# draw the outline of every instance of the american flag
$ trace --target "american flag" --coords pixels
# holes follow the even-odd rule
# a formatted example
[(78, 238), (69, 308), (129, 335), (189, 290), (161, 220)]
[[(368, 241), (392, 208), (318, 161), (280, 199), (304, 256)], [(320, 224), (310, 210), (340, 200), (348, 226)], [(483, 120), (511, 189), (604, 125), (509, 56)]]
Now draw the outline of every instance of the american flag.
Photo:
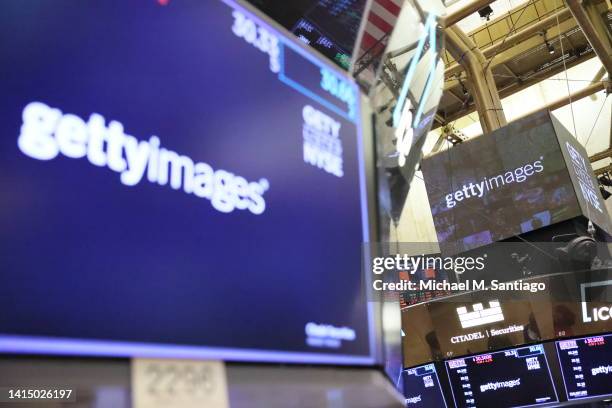
[[(374, 51), (375, 54), (381, 51), (385, 44), (394, 27), (400, 12), (402, 4), (404, 0), (372, 0), (370, 9), (367, 18), (365, 28), (359, 49), (359, 57), (368, 52)], [(380, 46), (376, 44), (383, 42)]]

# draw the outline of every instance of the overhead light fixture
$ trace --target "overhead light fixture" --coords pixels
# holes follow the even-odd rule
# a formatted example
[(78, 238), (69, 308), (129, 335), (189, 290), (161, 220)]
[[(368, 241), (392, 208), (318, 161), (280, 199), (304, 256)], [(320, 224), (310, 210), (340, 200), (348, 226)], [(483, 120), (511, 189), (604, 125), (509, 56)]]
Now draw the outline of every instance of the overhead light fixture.
[(491, 17), (493, 13), (493, 9), (488, 5), (478, 10), (478, 13), (481, 18), (482, 19), (486, 19), (486, 21), (490, 21), (490, 17)]
[(542, 31), (540, 34), (543, 38), (544, 42), (549, 53), (551, 55), (555, 53), (555, 49), (553, 45), (549, 43), (548, 39), (546, 37), (546, 31)]
[(462, 80), (460, 75), (456, 75), (456, 77), (462, 89), (462, 90), (464, 97), (468, 97), (469, 93), (466, 87), (464, 82)]

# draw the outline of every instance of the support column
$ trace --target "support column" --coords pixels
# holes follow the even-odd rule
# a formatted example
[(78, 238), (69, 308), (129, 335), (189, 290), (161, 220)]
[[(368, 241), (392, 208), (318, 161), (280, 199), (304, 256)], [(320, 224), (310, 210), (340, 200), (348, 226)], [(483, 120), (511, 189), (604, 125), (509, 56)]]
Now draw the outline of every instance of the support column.
[(602, 62), (610, 77), (612, 77), (612, 45), (608, 36), (606, 27), (604, 26), (601, 18), (599, 18), (597, 11), (594, 6), (580, 0), (566, 0), (567, 5), (596, 54)]
[(465, 70), (467, 74), (467, 85), (474, 100), (475, 105), (478, 112), (483, 131), (485, 134), (489, 133), (498, 128), (504, 126), (507, 122), (504, 114), (499, 95), (492, 73), (491, 69), (482, 53), (468, 36), (457, 26), (453, 26), (446, 29), (446, 39), (447, 49), (453, 57)]

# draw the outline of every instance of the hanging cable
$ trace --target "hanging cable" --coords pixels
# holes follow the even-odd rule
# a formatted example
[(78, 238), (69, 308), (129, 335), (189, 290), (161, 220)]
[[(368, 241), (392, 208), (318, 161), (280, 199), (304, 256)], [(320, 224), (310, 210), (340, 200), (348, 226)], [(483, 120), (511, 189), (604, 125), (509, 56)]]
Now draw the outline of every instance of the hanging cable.
[(602, 105), (596, 117), (592, 127), (586, 140), (584, 144), (583, 145), (586, 149), (592, 134), (595, 128), (599, 118), (606, 104), (607, 99), (609, 95), (610, 94), (607, 94), (603, 101)]
[[(574, 136), (577, 140), (578, 137), (573, 107), (572, 97), (570, 87), (566, 62), (566, 58), (563, 43), (563, 38), (561, 34), (560, 22), (558, 12), (556, 16), (557, 27), (562, 56), (562, 60), (564, 68), (565, 77), (569, 103), (574, 131)], [(558, 4), (556, 0), (555, 5)]]
[(528, 4), (521, 10), (521, 12), (518, 17), (513, 23), (510, 29), (503, 39), (499, 46), (497, 47), (493, 56), (488, 60), (487, 64), (484, 69), (484, 71), (486, 71), (498, 53), (500, 49), (502, 49), (504, 44), (511, 34), (514, 32), (516, 24), (519, 22), (526, 9), (531, 5), (533, 4), (534, 0), (530, 0)]

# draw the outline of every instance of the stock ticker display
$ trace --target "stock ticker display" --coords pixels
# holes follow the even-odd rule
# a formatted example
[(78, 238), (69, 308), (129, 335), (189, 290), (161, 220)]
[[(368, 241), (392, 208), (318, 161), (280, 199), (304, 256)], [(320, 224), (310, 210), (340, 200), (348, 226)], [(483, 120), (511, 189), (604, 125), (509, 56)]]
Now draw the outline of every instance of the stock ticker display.
[(425, 303), (403, 306), (402, 311), (402, 325), (409, 330), (409, 335), (403, 337), (405, 366), (409, 367), (423, 364), (431, 361), (527, 344), (564, 338), (593, 335), (612, 331), (611, 293), (612, 285), (612, 269), (600, 269), (584, 273), (574, 273), (533, 277), (529, 282), (543, 284), (546, 290), (541, 292), (485, 291), (458, 294), (449, 298), (433, 299)]
[(557, 350), (568, 400), (574, 400), (592, 397), (612, 395), (612, 334), (568, 340), (556, 341)]
[(544, 350), (543, 345), (535, 345), (451, 360), (445, 362), (456, 407), (461, 408), (506, 406), (510, 407), (536, 405), (549, 403), (558, 401), (558, 399)]
[(370, 318), (361, 279), (361, 245), (367, 232), (359, 134), (358, 90), (344, 75), (313, 57), (296, 41), (230, 1), (97, 1), (3, 1), (0, 25), (0, 52), (9, 64), (0, 64), (1, 120), (0, 160), (3, 164), (0, 245), (0, 309), (13, 311), (0, 314), (0, 352), (216, 357), (222, 359), (371, 364)]
[(406, 407), (446, 407), (446, 402), (442, 390), (441, 384), (434, 363), (425, 365), (404, 370), (402, 374), (404, 395)]

